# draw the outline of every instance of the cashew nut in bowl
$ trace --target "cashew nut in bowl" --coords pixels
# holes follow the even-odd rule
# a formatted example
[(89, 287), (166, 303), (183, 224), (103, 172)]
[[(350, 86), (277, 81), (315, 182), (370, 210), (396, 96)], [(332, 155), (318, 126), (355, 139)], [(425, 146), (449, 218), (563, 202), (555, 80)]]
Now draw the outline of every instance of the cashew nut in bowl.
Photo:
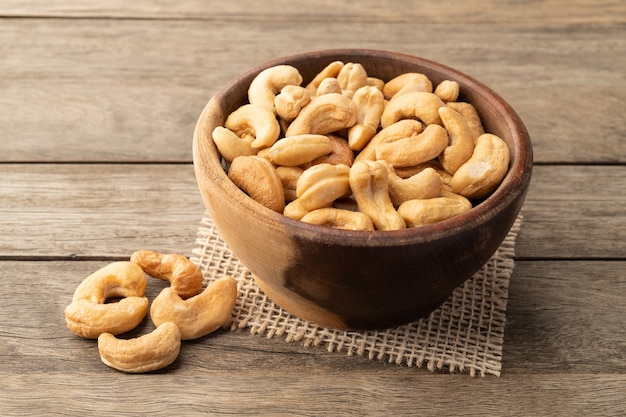
[(302, 222), (328, 227), (346, 230), (361, 230), (372, 231), (374, 230), (374, 226), (370, 218), (365, 214), (357, 211), (353, 211), (330, 207), (328, 208), (322, 208), (311, 211), (301, 218)]
[(332, 204), (334, 200), (349, 196), (351, 192), (349, 180), (350, 167), (342, 164), (334, 165), (323, 163), (311, 167), (305, 170), (298, 180), (296, 191), (297, 199), (292, 204), (296, 202), (307, 210), (310, 211)]
[(403, 119), (379, 131), (367, 144), (355, 158), (355, 161), (374, 160), (376, 159), (376, 145), (380, 143), (386, 143), (395, 141), (420, 134), (423, 130), (423, 124), (417, 120), (411, 119)]
[(396, 208), (406, 201), (413, 199), (426, 199), (440, 196), (443, 188), (443, 182), (441, 176), (432, 168), (426, 168), (418, 173), (408, 178), (404, 179), (398, 176), (392, 166), (384, 161), (381, 161), (387, 166), (389, 177), (389, 192), (391, 200)]
[(445, 170), (452, 174), (471, 157), (474, 150), (474, 140), (472, 132), (468, 124), (463, 116), (449, 107), (444, 106), (438, 109), (441, 119), (448, 133), (449, 141), (449, 145), (443, 149), (439, 157), (441, 164)]
[(337, 76), (337, 79), (341, 88), (341, 93), (347, 97), (352, 98), (356, 91), (360, 88), (367, 85), (367, 73), (363, 66), (359, 63), (348, 62), (344, 65)]
[(211, 333), (229, 322), (237, 297), (238, 292), (236, 279), (230, 277), (223, 277), (212, 282), (199, 294), (184, 301), (170, 288), (166, 288), (153, 300), (150, 312), (153, 323), (159, 327), (168, 322), (174, 322), (180, 330), (182, 340), (195, 339)]
[(143, 373), (158, 370), (166, 367), (175, 361), (180, 352), (181, 344), (181, 333), (176, 324), (172, 323), (163, 323), (150, 333), (133, 339), (119, 339), (109, 333), (103, 333), (98, 338), (98, 349), (103, 363), (110, 367), (123, 372), (132, 373)]
[(287, 122), (293, 121), (297, 116), (303, 107), (309, 103), (311, 99), (309, 92), (303, 87), (295, 85), (287, 85), (281, 89), (281, 92), (274, 98), (274, 104), (277, 115), (283, 120)]
[(348, 128), (354, 125), (356, 121), (356, 110), (353, 101), (349, 98), (341, 94), (335, 93), (331, 93), (317, 97), (301, 110), (299, 114), (288, 127), (285, 136), (291, 136), (308, 133), (313, 134), (326, 134), (334, 132), (344, 128)]
[(251, 104), (247, 104), (238, 108), (227, 117), (224, 126), (232, 131), (243, 139), (251, 138), (251, 146), (258, 149), (272, 146), (276, 141), (280, 134), (280, 126), (273, 112), (260, 105)]
[(156, 251), (144, 250), (140, 250), (135, 252), (131, 255), (130, 260), (140, 266), (144, 272), (154, 278), (165, 280), (170, 282), (171, 287), (175, 291), (183, 298), (189, 298), (199, 293), (202, 288), (203, 280), (203, 275), (199, 267), (192, 262), (185, 256), (178, 254), (162, 254)]
[(464, 117), (472, 133), (473, 138), (475, 143), (477, 138), (481, 135), (485, 133), (483, 125), (479, 115), (476, 109), (472, 104), (465, 102), (448, 102), (447, 105), (450, 108), (456, 111)]
[(295, 67), (288, 65), (278, 65), (266, 69), (262, 71), (254, 78), (249, 87), (248, 92), (249, 103), (259, 105), (264, 107), (273, 113), (276, 114), (275, 103), (275, 97), (285, 86), (290, 85), (299, 86), (302, 82), (302, 77), (299, 72)]
[(391, 142), (377, 143), (375, 147), (376, 160), (385, 160), (395, 166), (399, 167), (412, 166), (429, 161), (437, 157), (445, 149), (449, 141), (448, 134), (444, 128), (436, 124), (427, 125), (423, 132)]
[(230, 162), (238, 156), (247, 156), (256, 154), (257, 150), (251, 146), (251, 141), (245, 139), (240, 137), (229, 129), (222, 126), (217, 126), (212, 133), (212, 138), (222, 157), (228, 162)]
[(434, 94), (438, 96), (442, 101), (447, 102), (455, 102), (458, 98), (460, 90), (459, 84), (455, 81), (447, 80), (443, 80), (435, 89)]
[(96, 271), (84, 279), (75, 290), (73, 296), (72, 301), (86, 299), (96, 303), (103, 304), (108, 298), (121, 297), (143, 296), (146, 288), (147, 282), (146, 278), (142, 269), (134, 263), (126, 261), (120, 261), (111, 263)]
[(415, 92), (420, 91), (429, 93), (433, 93), (433, 86), (431, 81), (426, 75), (419, 73), (404, 73), (395, 77), (384, 84), (383, 91), (385, 99), (389, 100), (396, 95), (406, 92)]
[(284, 191), (281, 180), (272, 164), (266, 159), (256, 156), (240, 156), (233, 160), (228, 171), (228, 176), (231, 180), (235, 184), (257, 202), (275, 211), (279, 212), (283, 211), (285, 202)]
[(331, 77), (323, 79), (316, 91), (316, 96), (321, 96), (327, 94), (333, 93), (342, 94), (342, 89), (340, 84), (337, 78)]
[(348, 143), (351, 150), (359, 151), (364, 148), (367, 144), (377, 132), (384, 106), (384, 98), (382, 92), (375, 87), (371, 86), (364, 86), (357, 90), (352, 97), (357, 110), (355, 125), (349, 128), (348, 133)]
[(350, 149), (347, 141), (341, 137), (333, 134), (326, 135), (330, 141), (331, 150), (330, 153), (321, 156), (301, 166), (306, 169), (314, 165), (325, 163), (336, 165), (343, 164), (349, 166), (351, 166), (354, 160), (354, 152)]
[(336, 78), (343, 67), (344, 63), (340, 61), (334, 61), (330, 63), (316, 75), (310, 83), (305, 87), (311, 96), (311, 97), (315, 96), (320, 85), (324, 79), (329, 78)]
[(422, 121), (425, 125), (435, 124), (442, 125), (438, 110), (439, 108), (445, 105), (443, 101), (433, 93), (423, 92), (412, 92), (392, 97), (386, 106), (381, 116), (381, 126), (384, 128), (402, 119), (416, 119)]
[(468, 200), (460, 196), (455, 197), (449, 196), (443, 196), (434, 198), (408, 200), (399, 206), (398, 211), (406, 223), (407, 227), (416, 227), (430, 224), (448, 219), (471, 209), (472, 205)]
[(326, 135), (312, 134), (301, 134), (299, 135), (289, 136), (277, 141), (269, 150), (267, 156), (274, 164), (284, 166), (298, 166), (307, 163), (321, 156), (329, 154), (332, 149), (330, 140)]
[(284, 194), (286, 202), (290, 202), (296, 199), (296, 192), (297, 182), (304, 170), (298, 167), (292, 167), (280, 166), (276, 168), (276, 172), (280, 179), (283, 186)]

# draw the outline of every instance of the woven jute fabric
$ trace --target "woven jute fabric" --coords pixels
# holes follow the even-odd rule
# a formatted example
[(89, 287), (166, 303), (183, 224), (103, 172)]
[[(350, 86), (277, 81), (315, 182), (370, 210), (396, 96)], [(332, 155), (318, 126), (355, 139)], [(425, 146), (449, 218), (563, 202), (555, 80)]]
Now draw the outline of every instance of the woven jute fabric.
[(515, 242), (523, 220), (520, 214), (503, 243), (493, 256), (475, 275), (454, 291), (451, 297), (427, 317), (405, 325), (380, 331), (345, 331), (325, 328), (301, 319), (287, 312), (272, 302), (255, 283), (252, 275), (231, 252), (220, 237), (211, 218), (205, 215), (201, 220), (191, 260), (202, 268), (206, 283), (225, 275), (234, 276), (238, 280), (239, 296), (234, 310), (230, 329), (234, 331), (248, 329), (252, 335), (259, 335), (269, 338), (280, 337), (289, 342), (299, 342), (307, 346), (325, 347), (328, 352), (345, 352), (348, 356), (359, 355), (367, 358), (410, 367), (425, 367), (432, 371), (445, 371), (468, 374), (472, 376), (500, 375), (509, 281), (514, 267), (514, 254)]

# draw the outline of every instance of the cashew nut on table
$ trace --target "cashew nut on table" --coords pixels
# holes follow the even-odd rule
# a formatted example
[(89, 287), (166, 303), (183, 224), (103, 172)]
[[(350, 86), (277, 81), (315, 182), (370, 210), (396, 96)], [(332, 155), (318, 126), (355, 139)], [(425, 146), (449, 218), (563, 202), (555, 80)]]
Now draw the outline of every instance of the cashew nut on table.
[(228, 115), (224, 125), (214, 129), (213, 139), (222, 156), (227, 174), (239, 188), (259, 203), (290, 218), (325, 227), (358, 230), (385, 230), (420, 226), (445, 220), (471, 209), (473, 204), (494, 192), (507, 174), (511, 157), (506, 141), (485, 130), (478, 112), (471, 103), (464, 101), (463, 87), (456, 80), (432, 80), (421, 72), (402, 73), (386, 81), (370, 73), (357, 62), (334, 61), (329, 63), (307, 83), (294, 66), (280, 65), (263, 70), (253, 80), (248, 91), (248, 102)]

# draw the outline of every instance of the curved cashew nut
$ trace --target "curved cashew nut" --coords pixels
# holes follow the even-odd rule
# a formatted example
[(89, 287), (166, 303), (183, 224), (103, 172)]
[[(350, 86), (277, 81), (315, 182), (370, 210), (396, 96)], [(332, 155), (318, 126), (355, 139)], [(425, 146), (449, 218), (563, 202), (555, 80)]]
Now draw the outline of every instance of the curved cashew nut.
[(334, 165), (323, 163), (311, 167), (305, 170), (298, 180), (296, 191), (297, 198), (295, 202), (307, 210), (310, 211), (327, 206), (337, 199), (350, 195), (350, 186), (349, 179), (350, 167), (342, 164)]
[(274, 104), (277, 115), (286, 122), (290, 122), (295, 119), (303, 107), (310, 103), (311, 97), (307, 90), (303, 87), (294, 85), (287, 85), (281, 89), (281, 92), (275, 96)]
[(149, 303), (147, 297), (137, 296), (131, 296), (114, 303), (97, 303), (89, 299), (81, 299), (74, 301), (66, 307), (64, 312), (66, 319), (66, 326), (75, 334), (82, 337), (92, 339), (97, 338), (101, 333), (121, 334), (133, 329), (139, 325), (148, 312), (148, 307)]
[(433, 86), (431, 81), (426, 75), (419, 73), (403, 73), (388, 81), (383, 88), (384, 97), (388, 100), (401, 92), (403, 93), (408, 92), (419, 92), (417, 91), (432, 93), (433, 91)]
[(315, 96), (320, 85), (324, 79), (329, 78), (336, 78), (344, 64), (342, 61), (334, 61), (330, 63), (317, 74), (309, 84), (305, 87), (309, 93), (311, 97)]
[(131, 255), (130, 260), (140, 266), (145, 273), (155, 278), (163, 280), (169, 281), (173, 290), (183, 298), (188, 298), (197, 294), (202, 289), (203, 279), (203, 275), (200, 268), (183, 255), (175, 254), (162, 254), (156, 251), (144, 250), (140, 250), (135, 252)]
[(397, 141), (398, 140), (420, 134), (423, 130), (423, 124), (417, 120), (411, 119), (403, 119), (379, 131), (368, 143), (355, 158), (355, 162), (359, 161), (372, 160), (376, 160), (376, 148), (377, 144)]
[(508, 170), (510, 158), (510, 152), (506, 142), (497, 136), (489, 133), (481, 135), (477, 140), (472, 157), (457, 170), (453, 176), (451, 182), (452, 191), (471, 199), (483, 198), (492, 192), (502, 181)]
[(358, 212), (335, 208), (320, 208), (310, 212), (301, 218), (301, 221), (312, 224), (328, 227), (346, 230), (363, 230), (372, 231), (374, 230), (374, 226), (370, 218), (365, 213)]
[(349, 98), (352, 98), (355, 92), (360, 88), (367, 85), (367, 80), (368, 76), (366, 71), (360, 63), (349, 62), (344, 65), (336, 77), (340, 85), (342, 94)]
[(150, 333), (134, 339), (118, 339), (110, 333), (103, 333), (98, 338), (98, 349), (103, 363), (112, 368), (129, 373), (140, 373), (153, 371), (164, 368), (174, 362), (179, 355), (181, 344), (181, 332), (174, 323), (164, 323)]
[(249, 103), (260, 105), (264, 107), (275, 114), (276, 110), (274, 105), (275, 97), (285, 86), (290, 85), (299, 86), (303, 80), (299, 72), (295, 67), (288, 65), (278, 65), (266, 69), (260, 72), (252, 81), (248, 90), (248, 95)]
[(389, 192), (391, 200), (396, 208), (406, 201), (414, 199), (427, 199), (437, 197), (441, 195), (443, 184), (441, 176), (432, 168), (426, 168), (420, 172), (408, 178), (404, 179), (398, 176), (390, 164), (385, 163), (388, 170), (389, 178)]
[(455, 81), (447, 80), (443, 80), (435, 89), (434, 94), (438, 96), (442, 101), (447, 102), (455, 102), (458, 98), (460, 90), (459, 84)]
[(367, 85), (370, 86), (376, 87), (379, 91), (383, 92), (384, 87), (385, 83), (382, 79), (375, 77), (368, 76), (367, 81)]
[(384, 128), (402, 119), (417, 119), (421, 121), (426, 125), (435, 124), (441, 125), (441, 120), (438, 111), (439, 108), (445, 105), (441, 99), (433, 93), (421, 92), (413, 92), (394, 96), (387, 104), (381, 116), (381, 127)]
[(176, 324), (180, 330), (182, 340), (195, 339), (206, 335), (228, 323), (235, 305), (238, 293), (236, 280), (232, 277), (222, 277), (212, 282), (199, 294), (184, 301), (172, 288), (164, 288), (158, 296), (153, 300), (150, 312), (152, 320), (157, 327), (169, 321)]
[(386, 165), (379, 161), (361, 161), (354, 164), (350, 170), (349, 180), (352, 191), (361, 212), (369, 216), (377, 230), (391, 230), (404, 229), (406, 226), (404, 221), (395, 209), (392, 203), (389, 195), (388, 178), (388, 173)]
[(331, 149), (330, 153), (319, 157), (307, 163), (302, 165), (305, 169), (318, 164), (326, 163), (334, 165), (345, 164), (343, 165), (351, 166), (354, 160), (354, 153), (349, 147), (348, 142), (344, 139), (336, 135), (329, 134), (328, 137), (330, 141)]
[(143, 296), (146, 288), (147, 282), (146, 278), (142, 269), (134, 263), (126, 261), (120, 261), (111, 263), (94, 272), (83, 280), (74, 291), (72, 301), (86, 299), (96, 303), (103, 304), (108, 298), (121, 297)]
[(402, 216), (408, 227), (415, 227), (435, 223), (455, 216), (471, 209), (472, 207), (471, 203), (465, 199), (465, 201), (455, 197), (446, 196), (427, 199), (417, 199), (409, 200), (400, 205), (397, 212)]
[(228, 171), (228, 176), (234, 184), (256, 201), (261, 204), (279, 213), (283, 211), (285, 200), (283, 187), (280, 179), (273, 165), (266, 159), (256, 156), (240, 156), (233, 160)]
[(276, 172), (280, 179), (283, 186), (285, 198), (286, 201), (290, 202), (296, 199), (296, 188), (297, 182), (304, 170), (301, 168), (295, 167), (280, 166), (276, 168)]
[(316, 92), (316, 96), (319, 96), (327, 94), (334, 93), (342, 94), (342, 89), (340, 84), (336, 77), (330, 77), (324, 79), (320, 84)]
[(483, 125), (479, 115), (476, 109), (472, 104), (465, 102), (448, 102), (447, 105), (450, 108), (456, 111), (464, 117), (472, 133), (473, 138), (475, 143), (477, 138), (481, 135), (485, 133)]
[(441, 164), (445, 170), (452, 174), (454, 174), (460, 166), (470, 159), (474, 150), (474, 142), (473, 135), (465, 119), (457, 112), (445, 106), (438, 109), (442, 121), (448, 133), (449, 139), (449, 145), (443, 151), (439, 157)]
[(412, 166), (429, 161), (441, 154), (448, 144), (448, 135), (445, 129), (438, 125), (433, 124), (427, 126), (425, 130), (420, 134), (400, 139), (396, 141), (376, 144), (375, 149), (377, 160), (385, 160), (395, 166), (399, 167)]
[(452, 175), (445, 170), (441, 165), (437, 158), (435, 159), (424, 163), (409, 167), (394, 167), (394, 170), (397, 176), (401, 178), (406, 179), (418, 174), (428, 168), (435, 170), (440, 177), (442, 181), (442, 191), (450, 188), (450, 183)]
[(251, 142), (240, 137), (232, 131), (222, 126), (218, 126), (213, 130), (212, 135), (213, 141), (221, 155), (228, 163), (238, 156), (248, 156), (256, 154), (257, 150), (251, 146)]
[(272, 146), (276, 141), (280, 134), (280, 126), (273, 112), (261, 105), (247, 104), (240, 107), (229, 115), (225, 122), (225, 127), (229, 129), (242, 138), (251, 138), (251, 146), (258, 149)]
[(377, 132), (384, 106), (384, 98), (382, 92), (375, 87), (371, 86), (365, 86), (358, 89), (354, 94), (352, 98), (357, 110), (355, 125), (349, 128), (348, 133), (348, 142), (350, 149), (357, 151), (362, 150)]
[(299, 134), (301, 135), (289, 136), (284, 138), (276, 142), (269, 150), (267, 156), (274, 164), (284, 166), (297, 166), (311, 161), (321, 156), (329, 154), (332, 149), (330, 138), (324, 135), (312, 134)]
[(317, 134), (326, 134), (334, 132), (344, 128), (350, 128), (356, 121), (356, 109), (352, 100), (341, 94), (331, 93), (314, 98), (308, 105), (303, 108), (287, 129), (285, 136), (293, 136), (306, 133)]

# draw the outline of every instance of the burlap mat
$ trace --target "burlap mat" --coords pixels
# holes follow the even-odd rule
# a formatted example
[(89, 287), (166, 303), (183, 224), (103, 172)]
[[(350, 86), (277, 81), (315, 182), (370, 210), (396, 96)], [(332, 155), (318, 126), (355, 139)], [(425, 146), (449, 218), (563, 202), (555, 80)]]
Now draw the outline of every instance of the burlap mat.
[(516, 238), (521, 226), (522, 218), (521, 213), (502, 245), (482, 269), (463, 285), (456, 289), (451, 297), (439, 308), (427, 317), (409, 324), (383, 331), (343, 331), (325, 328), (295, 317), (274, 304), (260, 289), (254, 281), (252, 275), (234, 256), (221, 239), (211, 219), (206, 216), (202, 218), (191, 260), (201, 267), (205, 276), (205, 283), (225, 275), (234, 276), (238, 281), (240, 294), (234, 310), (230, 330), (247, 329), (254, 335), (264, 335), (269, 338), (282, 337), (288, 342), (300, 342), (307, 346), (325, 346), (328, 352), (346, 352), (348, 356), (357, 355), (394, 364), (412, 367), (425, 367), (432, 371), (447, 369), (453, 373), (467, 373), (472, 376), (500, 375), (502, 351), (509, 280), (514, 267), (514, 250)]

